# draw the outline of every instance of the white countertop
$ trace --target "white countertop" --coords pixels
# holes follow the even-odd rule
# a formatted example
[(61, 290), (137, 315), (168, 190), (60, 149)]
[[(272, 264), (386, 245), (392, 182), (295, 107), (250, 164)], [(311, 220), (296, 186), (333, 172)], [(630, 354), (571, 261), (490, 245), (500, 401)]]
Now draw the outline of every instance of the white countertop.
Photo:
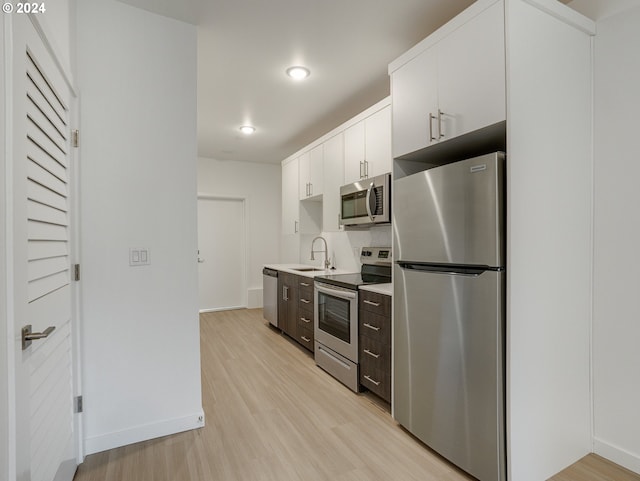
[[(323, 270), (315, 266), (300, 264), (268, 264), (263, 267), (275, 270), (312, 278), (316, 276), (323, 275), (347, 274), (356, 273), (358, 272), (341, 269), (333, 269)], [(359, 289), (382, 294), (392, 296), (393, 292), (393, 283), (385, 283), (383, 284), (375, 284), (360, 286)], [(318, 269), (320, 270), (306, 271), (300, 271), (299, 268), (311, 268)]]
[(385, 283), (383, 284), (373, 284), (361, 286), (358, 289), (372, 292), (386, 295), (391, 296), (393, 295), (393, 283)]
[[(264, 267), (280, 271), (312, 278), (321, 275), (327, 275), (344, 274), (355, 273), (352, 271), (341, 269), (326, 269), (328, 270), (321, 269), (315, 266), (300, 264), (266, 264)], [(320, 270), (306, 271), (300, 271), (299, 268), (311, 268), (318, 269)]]

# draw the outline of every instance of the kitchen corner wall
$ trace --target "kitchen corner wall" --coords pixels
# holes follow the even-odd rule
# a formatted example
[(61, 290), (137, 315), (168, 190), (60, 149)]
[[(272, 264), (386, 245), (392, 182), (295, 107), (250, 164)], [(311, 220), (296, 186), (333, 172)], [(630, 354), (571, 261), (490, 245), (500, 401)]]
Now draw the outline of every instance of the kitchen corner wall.
[[(8, 91), (3, 87), (0, 91), (0, 143), (3, 147), (0, 151), (0, 170), (2, 177), (0, 184), (0, 197), (2, 205), (0, 209), (0, 344), (0, 453), (0, 479), (10, 479), (9, 470), (9, 381), (9, 355), (13, 356), (14, 352), (9, 346), (7, 321), (8, 317), (6, 297), (7, 292), (6, 241), (7, 237), (6, 200), (6, 179), (7, 167), (5, 150), (6, 142), (6, 128), (5, 121), (7, 97)], [(0, 22), (0, 78), (5, 79), (5, 44), (4, 39), (5, 29), (4, 22)], [(11, 343), (15, 342), (11, 338)]]
[(640, 282), (636, 270), (640, 240), (640, 223), (637, 208), (640, 204), (638, 181), (640, 177), (640, 150), (638, 146), (638, 106), (640, 102), (640, 60), (638, 56), (640, 41), (640, 6), (598, 21), (595, 43), (595, 199), (593, 339), (594, 451), (640, 474), (640, 384), (638, 380), (640, 369), (640, 305), (638, 301)]
[(265, 264), (279, 264), (279, 247), (281, 227), (281, 168), (279, 164), (273, 164), (233, 161), (223, 161), (207, 158), (198, 158), (198, 195), (245, 198), (247, 213), (246, 219), (247, 245), (247, 307), (252, 308), (262, 307), (262, 269)]
[[(83, 0), (78, 2), (78, 82), (80, 93), (80, 167), (82, 344), (85, 454), (202, 426), (202, 418), (198, 311), (196, 167), (197, 163), (196, 118), (196, 27), (111, 0)], [(148, 248), (151, 264), (129, 267), (129, 248)]]

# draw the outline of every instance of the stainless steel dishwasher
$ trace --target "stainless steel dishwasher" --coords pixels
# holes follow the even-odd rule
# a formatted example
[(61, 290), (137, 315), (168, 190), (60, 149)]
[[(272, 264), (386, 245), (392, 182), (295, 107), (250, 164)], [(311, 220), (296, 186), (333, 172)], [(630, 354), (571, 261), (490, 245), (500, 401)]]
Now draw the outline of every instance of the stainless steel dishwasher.
[(278, 271), (276, 270), (264, 267), (263, 270), (263, 317), (271, 324), (276, 327), (278, 327)]

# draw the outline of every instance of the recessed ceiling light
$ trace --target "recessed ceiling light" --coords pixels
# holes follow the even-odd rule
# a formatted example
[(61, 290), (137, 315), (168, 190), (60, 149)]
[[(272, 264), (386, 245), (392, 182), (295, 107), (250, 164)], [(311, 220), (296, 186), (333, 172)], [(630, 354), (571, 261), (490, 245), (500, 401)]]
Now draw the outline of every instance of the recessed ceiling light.
[(239, 128), (239, 129), (242, 133), (246, 135), (250, 135), (254, 133), (256, 129), (255, 128), (255, 127), (247, 125), (244, 125)]
[(300, 80), (304, 79), (310, 75), (310, 71), (306, 68), (301, 66), (292, 66), (286, 70), (286, 74), (290, 77), (295, 80)]

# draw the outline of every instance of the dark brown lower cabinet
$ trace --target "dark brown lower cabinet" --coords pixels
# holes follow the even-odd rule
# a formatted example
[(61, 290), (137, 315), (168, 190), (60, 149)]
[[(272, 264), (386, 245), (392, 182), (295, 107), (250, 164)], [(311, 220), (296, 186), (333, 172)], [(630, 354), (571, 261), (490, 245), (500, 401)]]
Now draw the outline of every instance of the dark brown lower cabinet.
[(391, 297), (386, 295), (365, 291), (359, 291), (359, 373), (360, 384), (389, 403), (391, 403)]

